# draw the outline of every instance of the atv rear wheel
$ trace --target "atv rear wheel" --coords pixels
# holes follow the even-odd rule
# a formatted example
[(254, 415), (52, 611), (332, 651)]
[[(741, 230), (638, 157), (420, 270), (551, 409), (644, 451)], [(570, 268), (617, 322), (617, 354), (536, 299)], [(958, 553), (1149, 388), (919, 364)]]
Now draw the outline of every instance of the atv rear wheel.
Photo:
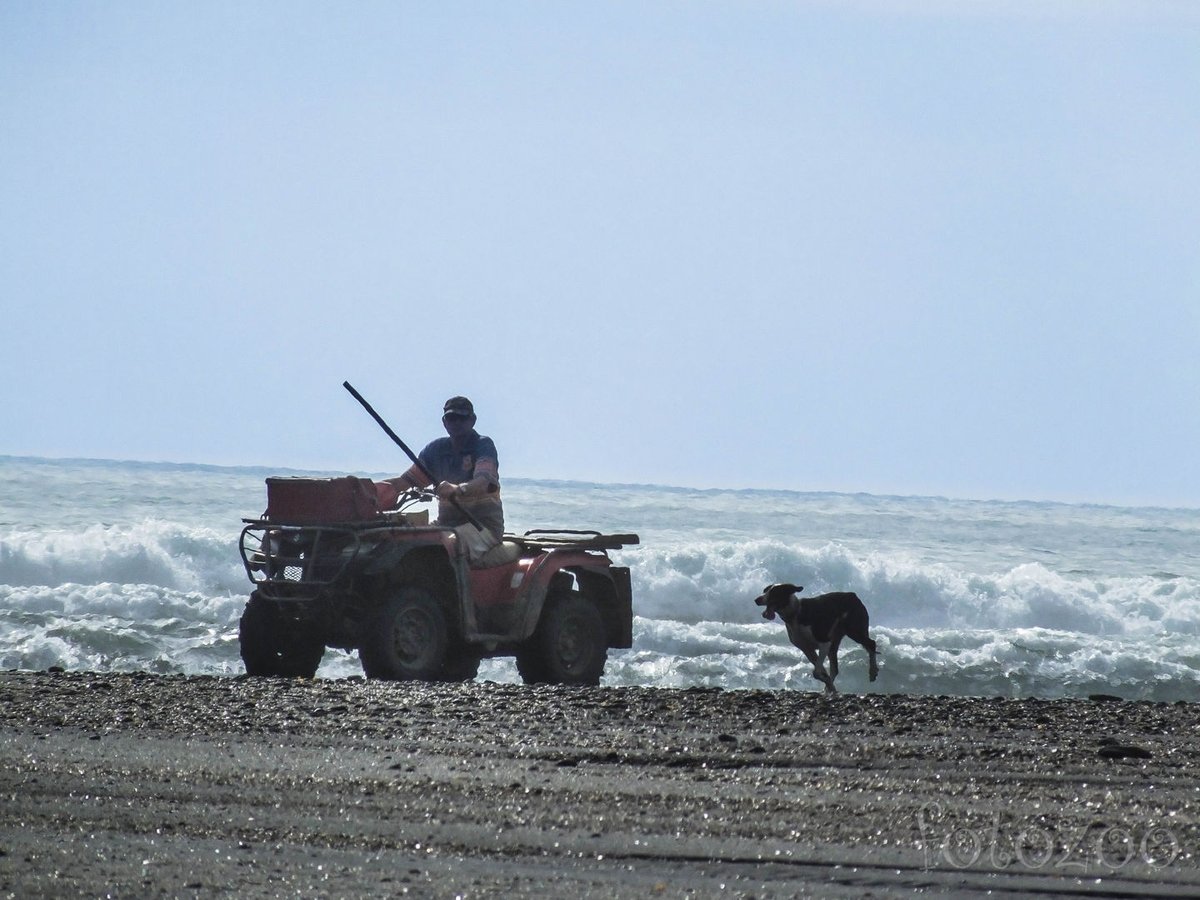
[(542, 683), (582, 685), (598, 685), (606, 664), (608, 643), (603, 621), (598, 609), (578, 592), (573, 590), (556, 593), (548, 597), (539, 625), (530, 640), (518, 651), (516, 659), (518, 671), (526, 684)]
[(278, 606), (264, 599), (256, 591), (250, 598), (239, 622), (239, 638), (240, 652), (248, 676), (314, 677), (326, 647), (313, 633), (309, 626), (285, 616)]
[(422, 587), (409, 586), (401, 588), (369, 619), (359, 652), (364, 672), (368, 678), (392, 680), (436, 680), (443, 677), (448, 643), (448, 630), (445, 613), (434, 597)]

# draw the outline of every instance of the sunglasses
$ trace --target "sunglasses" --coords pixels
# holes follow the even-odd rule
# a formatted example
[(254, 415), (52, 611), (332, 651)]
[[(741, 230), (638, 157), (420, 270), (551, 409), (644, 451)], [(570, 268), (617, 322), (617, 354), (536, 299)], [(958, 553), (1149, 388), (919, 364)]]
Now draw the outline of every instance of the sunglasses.
[(460, 422), (468, 420), (473, 417), (467, 414), (455, 413), (447, 413), (443, 415), (443, 421), (453, 421)]

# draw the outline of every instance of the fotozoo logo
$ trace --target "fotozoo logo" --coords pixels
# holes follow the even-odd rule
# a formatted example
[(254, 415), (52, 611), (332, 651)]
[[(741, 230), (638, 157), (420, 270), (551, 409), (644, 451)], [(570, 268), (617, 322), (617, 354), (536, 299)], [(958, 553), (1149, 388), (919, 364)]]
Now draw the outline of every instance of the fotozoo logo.
[(926, 869), (946, 865), (963, 869), (979, 865), (1003, 869), (1016, 865), (1032, 870), (1071, 870), (1082, 873), (1115, 872), (1131, 864), (1141, 864), (1157, 870), (1171, 866), (1182, 850), (1172, 829), (1156, 824), (1111, 824), (1098, 820), (1075, 828), (1053, 828), (1006, 818), (999, 812), (994, 813), (990, 824), (975, 828), (945, 821), (942, 803), (932, 800), (922, 805), (916, 814)]

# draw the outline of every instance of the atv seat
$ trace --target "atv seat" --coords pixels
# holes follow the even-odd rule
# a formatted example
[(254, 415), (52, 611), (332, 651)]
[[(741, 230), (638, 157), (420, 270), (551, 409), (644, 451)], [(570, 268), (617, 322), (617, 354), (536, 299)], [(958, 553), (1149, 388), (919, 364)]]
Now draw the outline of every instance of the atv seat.
[(496, 567), (509, 564), (519, 559), (524, 549), (522, 544), (516, 541), (505, 539), (488, 550), (478, 559), (471, 563), (471, 568), (479, 569)]

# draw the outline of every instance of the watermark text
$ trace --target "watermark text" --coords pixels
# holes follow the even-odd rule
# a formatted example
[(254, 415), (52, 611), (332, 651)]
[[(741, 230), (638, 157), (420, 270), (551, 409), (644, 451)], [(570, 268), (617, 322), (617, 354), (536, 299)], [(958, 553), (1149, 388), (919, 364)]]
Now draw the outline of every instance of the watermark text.
[(1082, 825), (1064, 828), (1021, 821), (995, 812), (990, 823), (970, 825), (952, 819), (938, 800), (922, 804), (916, 815), (926, 868), (945, 866), (964, 868), (980, 866), (999, 868), (1018, 866), (1033, 870), (1075, 871), (1081, 873), (1115, 872), (1131, 865), (1142, 865), (1161, 870), (1171, 865), (1181, 854), (1181, 845), (1171, 828), (1154, 823), (1113, 824), (1098, 820)]

